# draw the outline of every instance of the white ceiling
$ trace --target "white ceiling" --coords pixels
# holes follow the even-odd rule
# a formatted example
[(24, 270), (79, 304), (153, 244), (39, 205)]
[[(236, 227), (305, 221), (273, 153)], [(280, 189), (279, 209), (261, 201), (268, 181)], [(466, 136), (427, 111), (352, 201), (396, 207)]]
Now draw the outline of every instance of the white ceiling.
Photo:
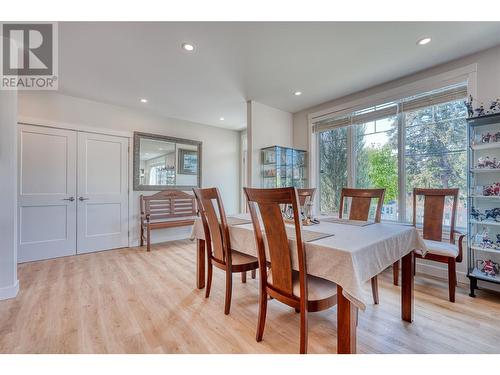
[[(435, 22), (431, 23), (347, 22), (308, 22), (234, 23), (210, 22), (194, 23), (184, 22), (70, 23), (64, 22), (59, 24), (59, 87), (63, 93), (130, 107), (146, 109), (166, 116), (234, 129), (244, 128), (246, 121), (246, 100), (253, 100), (290, 112), (294, 112), (348, 94), (484, 49), (500, 44), (500, 22)], [(417, 46), (416, 41), (423, 36), (432, 36), (432, 42), (424, 47)], [(181, 49), (182, 42), (191, 42), (196, 48), (192, 54)], [(292, 95), (295, 90), (303, 91), (302, 97)], [(148, 104), (139, 103), (139, 98), (148, 98)]]

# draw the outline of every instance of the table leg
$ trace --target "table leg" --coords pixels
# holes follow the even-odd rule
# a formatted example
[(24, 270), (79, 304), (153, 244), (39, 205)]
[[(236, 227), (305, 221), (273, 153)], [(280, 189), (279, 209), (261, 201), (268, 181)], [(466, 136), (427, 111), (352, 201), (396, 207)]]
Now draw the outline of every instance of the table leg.
[(399, 286), (399, 260), (394, 263), (393, 264), (392, 269), (393, 267), (393, 285), (398, 286)]
[(402, 258), (402, 275), (401, 298), (401, 307), (402, 319), (406, 321), (411, 323), (413, 321), (414, 309), (414, 298), (413, 294), (414, 290), (414, 271), (413, 264), (415, 261), (413, 252), (411, 252)]
[(357, 308), (345, 297), (343, 295), (341, 286), (337, 284), (337, 300), (338, 304), (337, 309), (337, 350), (338, 354), (356, 354), (356, 318)]
[(205, 240), (197, 239), (197, 246), (196, 269), (196, 285), (198, 289), (203, 289), (205, 286), (205, 261), (206, 255), (205, 244)]

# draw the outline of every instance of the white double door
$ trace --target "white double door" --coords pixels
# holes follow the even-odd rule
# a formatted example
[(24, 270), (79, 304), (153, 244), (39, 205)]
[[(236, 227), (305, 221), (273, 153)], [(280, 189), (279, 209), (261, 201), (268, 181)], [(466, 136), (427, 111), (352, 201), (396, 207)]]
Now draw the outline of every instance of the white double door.
[(28, 125), (21, 125), (19, 130), (18, 160), (19, 176), (18, 186), (19, 226), (18, 261), (23, 262), (91, 252), (128, 246), (128, 138)]

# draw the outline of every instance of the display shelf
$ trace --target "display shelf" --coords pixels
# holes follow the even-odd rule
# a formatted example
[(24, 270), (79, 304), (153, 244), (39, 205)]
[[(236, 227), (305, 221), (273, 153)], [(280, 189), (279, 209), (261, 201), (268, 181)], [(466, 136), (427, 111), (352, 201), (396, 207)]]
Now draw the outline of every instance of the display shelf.
[(471, 171), (469, 172), (474, 173), (500, 173), (500, 168), (474, 168), (469, 170)]
[[(481, 187), (492, 186), (500, 181), (500, 177), (496, 172), (500, 173), (500, 169), (490, 168), (477, 168), (479, 158), (490, 157), (499, 158), (500, 142), (479, 143), (479, 140), (483, 139), (488, 133), (496, 139), (500, 129), (500, 113), (477, 118), (468, 119), (467, 137), (469, 141), (468, 156), (468, 192), (482, 192)], [(475, 297), (474, 291), (477, 287), (478, 280), (500, 284), (499, 270), (500, 266), (500, 249), (482, 247), (478, 244), (486, 238), (496, 241), (500, 234), (500, 223), (492, 220), (477, 220), (471, 216), (469, 209), (468, 226), (468, 235), (469, 233), (467, 264), (467, 276), (470, 280), (470, 296)], [(480, 206), (482, 212), (500, 207), (500, 196), (488, 196), (477, 194), (468, 194), (468, 207)], [(486, 266), (490, 267), (497, 276), (489, 276), (480, 270)], [(490, 154), (482, 150), (493, 150)]]
[(500, 148), (500, 142), (489, 142), (491, 143), (487, 143), (475, 144), (471, 145), (471, 149), (475, 151), (490, 149), (496, 149)]
[(500, 115), (500, 113), (495, 113), (491, 114), (479, 117), (472, 117), (467, 119), (468, 124), (472, 127), (488, 125), (495, 124), (499, 123)]
[(475, 251), (479, 251), (491, 253), (500, 254), (500, 249), (486, 248), (475, 245), (473, 245), (472, 244), (471, 249)]
[(474, 220), (470, 220), (470, 222), (471, 224), (482, 225), (496, 226), (500, 226), (500, 222), (490, 221), (485, 221), (487, 220), (482, 221)]
[(495, 277), (488, 276), (483, 273), (476, 268), (475, 268), (469, 273), (469, 277), (473, 277), (480, 280), (487, 281), (499, 284), (500, 282), (500, 278), (498, 275)]

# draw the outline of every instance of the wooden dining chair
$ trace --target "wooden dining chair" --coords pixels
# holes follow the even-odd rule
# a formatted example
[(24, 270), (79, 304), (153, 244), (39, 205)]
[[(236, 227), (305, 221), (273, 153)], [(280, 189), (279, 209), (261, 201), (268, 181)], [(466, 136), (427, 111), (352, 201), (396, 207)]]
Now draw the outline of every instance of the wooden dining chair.
[(316, 188), (300, 188), (298, 189), (297, 189), (299, 200), (299, 204), (300, 206), (304, 206), (307, 200), (308, 197), (310, 202), (312, 202), (313, 201), (316, 190)]
[[(370, 210), (372, 199), (378, 199), (375, 214), (375, 222), (378, 223), (381, 221), (381, 209), (384, 201), (385, 189), (365, 189), (343, 188), (341, 193), (339, 214), (339, 218), (343, 217), (345, 198), (351, 198), (349, 214), (348, 216), (349, 220), (353, 220), (368, 221)], [(371, 280), (371, 285), (374, 304), (379, 304), (378, 283), (378, 279), (375, 275)], [(399, 267), (397, 267), (397, 273), (399, 273)], [(400, 264), (396, 262), (397, 266)], [(395, 267), (393, 264), (393, 271)]]
[[(275, 189), (262, 189), (244, 188), (252, 220), (257, 246), (260, 276), (259, 311), (256, 339), (259, 343), (263, 338), (267, 309), (267, 297), (269, 296), (299, 311), (300, 315), (300, 353), (307, 353), (307, 312), (323, 311), (337, 304), (337, 285), (327, 280), (307, 274), (306, 257), (302, 236), (302, 224), (299, 213), (299, 198), (296, 189), (292, 187)], [(292, 256), (284, 221), (280, 207), (281, 204), (292, 205), (294, 217), (294, 230), (299, 271), (292, 271)], [(269, 259), (266, 258), (266, 247), (269, 252)], [(259, 213), (262, 220), (263, 230), (259, 218)], [(266, 270), (269, 265), (270, 271)]]
[[(414, 251), (415, 257), (447, 264), (448, 266), (449, 298), (450, 302), (455, 302), (455, 290), (457, 281), (456, 276), (456, 263), (462, 261), (463, 257), (463, 241), (465, 235), (455, 230), (456, 220), (456, 216), (459, 188), (444, 189), (414, 188), (413, 193), (413, 225), (417, 226), (417, 197), (420, 196), (424, 198), (424, 204), (422, 230), (424, 242), (426, 245), (428, 252), (424, 257), (420, 249)], [(452, 198), (450, 223), (449, 234), (449, 242), (443, 242), (443, 222), (445, 211), (445, 202), (447, 196)], [(458, 242), (458, 246), (455, 242), (455, 235), (459, 235)]]
[(196, 189), (193, 190), (197, 200), (204, 231), (206, 247), (207, 265), (207, 280), (205, 297), (209, 298), (212, 282), (213, 266), (226, 271), (226, 284), (224, 313), (227, 315), (230, 311), (232, 291), (232, 273), (242, 273), (242, 282), (246, 282), (246, 271), (252, 271), (252, 277), (255, 278), (255, 270), (258, 269), (258, 262), (257, 258), (241, 253), (232, 249), (230, 242), (229, 229), (223, 205), (219, 192), (217, 188), (212, 188)]

